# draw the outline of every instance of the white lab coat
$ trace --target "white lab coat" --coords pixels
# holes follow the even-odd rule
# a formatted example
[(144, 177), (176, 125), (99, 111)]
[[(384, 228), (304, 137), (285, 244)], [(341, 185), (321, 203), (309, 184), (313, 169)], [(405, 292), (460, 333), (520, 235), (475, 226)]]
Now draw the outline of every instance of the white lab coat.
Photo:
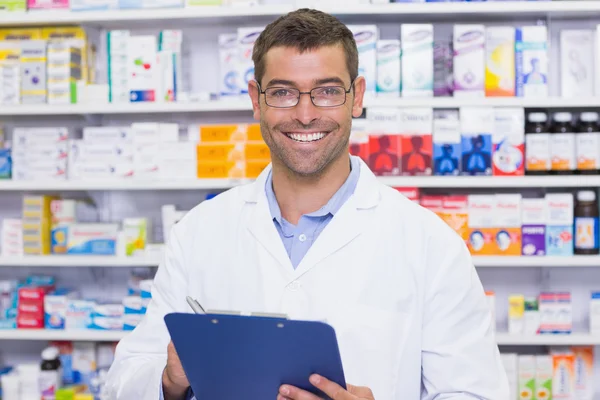
[(164, 260), (158, 270), (147, 315), (135, 331), (120, 342), (108, 380), (109, 398), (121, 400), (158, 400), (162, 372), (166, 364), (166, 350), (170, 337), (162, 319), (169, 312), (191, 312), (185, 298), (189, 294), (208, 309), (284, 313), (295, 319), (326, 320), (336, 329), (347, 383), (371, 387), (377, 400), (461, 400), (474, 399), (509, 400), (508, 385), (492, 330), (491, 312), (468, 251), (462, 240), (438, 217), (408, 200), (396, 191), (380, 183), (363, 162), (355, 192), (332, 219), (294, 271), (271, 217), (264, 188), (266, 171), (254, 183), (235, 188), (194, 208), (173, 229)]

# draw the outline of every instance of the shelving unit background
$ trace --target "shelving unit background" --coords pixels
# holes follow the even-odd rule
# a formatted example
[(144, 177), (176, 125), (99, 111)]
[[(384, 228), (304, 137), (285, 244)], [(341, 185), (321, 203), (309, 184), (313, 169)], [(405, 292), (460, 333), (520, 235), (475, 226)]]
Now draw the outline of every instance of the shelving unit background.
[[(399, 38), (401, 23), (435, 22), (435, 40), (450, 40), (454, 23), (481, 23), (488, 26), (509, 24), (515, 26), (536, 24), (540, 18), (548, 24), (550, 35), (550, 95), (560, 95), (559, 36), (560, 29), (594, 29), (600, 22), (600, 1), (595, 1), (560, 2), (468, 3), (450, 3), (397, 5), (414, 11), (409, 15), (386, 13), (359, 16), (350, 8), (341, 20), (357, 24), (379, 24), (382, 39)], [(48, 14), (48, 25), (69, 23), (79, 20), (87, 22), (89, 39), (98, 45), (97, 75), (100, 82), (105, 82), (106, 70), (105, 28), (132, 30), (132, 34), (158, 34), (159, 30), (169, 28), (184, 29), (184, 75), (190, 77), (189, 86), (192, 92), (207, 91), (213, 92), (217, 90), (218, 64), (217, 36), (221, 33), (235, 32), (235, 27), (263, 25), (274, 19), (278, 12), (273, 9), (261, 9), (266, 15), (243, 13), (229, 17), (220, 15), (207, 19), (190, 18), (190, 10), (136, 10), (134, 15), (149, 19), (133, 21), (120, 20), (119, 10), (102, 17), (83, 12), (80, 16)], [(518, 293), (534, 296), (545, 290), (569, 290), (573, 295), (575, 330), (584, 331), (588, 329), (589, 294), (593, 289), (600, 290), (600, 263), (598, 268), (478, 268), (485, 289), (496, 291), (498, 332), (506, 331), (507, 299), (509, 294)], [(73, 115), (47, 115), (50, 111), (31, 111), (36, 114), (8, 115), (8, 109), (0, 110), (0, 120), (10, 132), (14, 126), (66, 126), (78, 131), (89, 125), (120, 125), (135, 122), (179, 122), (183, 135), (189, 123), (252, 122), (249, 107), (236, 106), (236, 111), (227, 111), (195, 113), (188, 106), (180, 113), (111, 113), (111, 107), (74, 107)], [(151, 219), (154, 242), (162, 242), (160, 206), (164, 204), (176, 204), (178, 209), (189, 209), (204, 199), (210, 189), (160, 191), (155, 190), (127, 191), (120, 187), (116, 190), (73, 191), (63, 192), (68, 197), (89, 195), (97, 205), (101, 220), (107, 222), (119, 221), (125, 217), (145, 216)], [(22, 278), (33, 273), (55, 275), (59, 284), (79, 287), (86, 297), (100, 296), (104, 299), (118, 300), (126, 294), (129, 268), (32, 268), (18, 266), (11, 268), (0, 268), (0, 279)], [(14, 341), (0, 339), (0, 362), (37, 361), (44, 342), (24, 341), (17, 351)], [(31, 190), (4, 191), (5, 182), (0, 181), (0, 218), (21, 216), (21, 196)], [(42, 23), (42, 12), (12, 19), (11, 15), (0, 15), (0, 27)], [(573, 99), (565, 101), (565, 105), (575, 105), (582, 109), (600, 109), (600, 97), (588, 99)], [(596, 381), (600, 383), (600, 345), (596, 349)], [(494, 193), (494, 189), (480, 187), (477, 183), (469, 192)], [(502, 350), (537, 351), (540, 347), (511, 347)], [(452, 99), (436, 100), (432, 103), (447, 105), (455, 104)], [(503, 188), (497, 191), (524, 191), (541, 189)], [(455, 190), (437, 188), (437, 192), (466, 192), (465, 188)], [(597, 189), (600, 183), (595, 177), (590, 185)], [(435, 15), (427, 15), (429, 8), (439, 10)], [(380, 100), (374, 100), (371, 104), (381, 104)], [(483, 10), (480, 15), (472, 10)], [(527, 100), (531, 106), (538, 104)], [(77, 109), (92, 113), (87, 115)], [(47, 193), (62, 193), (52, 190)]]

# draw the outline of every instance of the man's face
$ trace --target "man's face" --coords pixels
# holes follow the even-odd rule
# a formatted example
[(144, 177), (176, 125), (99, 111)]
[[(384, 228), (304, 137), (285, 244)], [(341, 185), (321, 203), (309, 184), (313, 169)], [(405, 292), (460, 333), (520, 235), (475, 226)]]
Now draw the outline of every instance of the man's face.
[[(301, 176), (319, 176), (336, 161), (348, 154), (348, 148), (352, 117), (361, 116), (365, 82), (361, 76), (355, 82), (355, 89), (346, 95), (346, 103), (340, 106), (323, 108), (314, 106), (309, 95), (301, 95), (298, 105), (291, 108), (275, 108), (266, 105), (264, 95), (258, 93), (258, 87), (253, 80), (249, 85), (249, 91), (253, 104), (254, 118), (260, 120), (262, 136), (270, 149), (273, 163), (284, 166), (290, 171)], [(273, 87), (294, 88), (304, 92), (310, 92), (314, 87), (331, 86), (343, 86), (346, 90), (350, 88), (350, 75), (347, 69), (344, 51), (342, 45), (319, 48), (302, 54), (296, 49), (288, 47), (278, 47), (270, 49), (265, 56), (265, 74), (260, 83), (262, 90)]]

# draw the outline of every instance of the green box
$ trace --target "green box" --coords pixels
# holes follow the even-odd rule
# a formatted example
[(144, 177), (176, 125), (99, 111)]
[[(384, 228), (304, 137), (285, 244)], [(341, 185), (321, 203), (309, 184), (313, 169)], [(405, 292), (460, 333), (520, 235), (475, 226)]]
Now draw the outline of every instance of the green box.
[(11, 12), (16, 11), (26, 11), (27, 8), (25, 0), (0, 0), (0, 12), (3, 11), (7, 11)]

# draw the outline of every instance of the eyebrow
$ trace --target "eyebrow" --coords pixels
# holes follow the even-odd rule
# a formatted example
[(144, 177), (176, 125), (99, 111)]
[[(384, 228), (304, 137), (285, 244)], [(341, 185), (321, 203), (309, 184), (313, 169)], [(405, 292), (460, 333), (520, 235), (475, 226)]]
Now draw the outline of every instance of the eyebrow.
[[(338, 84), (342, 86), (346, 85), (342, 79), (338, 77), (329, 77), (325, 78), (313, 80), (313, 84), (316, 86), (328, 84), (333, 83)], [(266, 87), (279, 86), (288, 86), (297, 87), (297, 85), (294, 81), (282, 79), (273, 79), (267, 83)]]

